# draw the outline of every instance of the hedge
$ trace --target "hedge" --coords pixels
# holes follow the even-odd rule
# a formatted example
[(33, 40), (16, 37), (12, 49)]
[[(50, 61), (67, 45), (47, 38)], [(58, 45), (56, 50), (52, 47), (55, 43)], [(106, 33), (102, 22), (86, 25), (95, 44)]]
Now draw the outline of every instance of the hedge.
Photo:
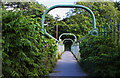
[(47, 38), (42, 36), (40, 29), (41, 28), (39, 23), (38, 23), (36, 18), (31, 18), (28, 16), (23, 16), (23, 11), (5, 11), (1, 14), (3, 14), (2, 19), (3, 19), (2, 30), (2, 73), (3, 73), (2, 77), (6, 77), (5, 78), (9, 76), (19, 77), (23, 76), (22, 77), (26, 76), (29, 77), (38, 76), (36, 77), (48, 76), (56, 61), (55, 60), (57, 48), (56, 43), (54, 40)]
[(116, 44), (114, 42), (114, 38), (110, 37), (99, 37), (100, 36), (93, 38), (94, 37), (90, 37), (87, 39), (82, 41), (82, 43), (80, 45), (80, 51), (82, 60), (81, 58), (80, 63), (80, 64), (83, 68), (88, 74), (91, 77), (96, 76), (101, 78), (110, 77), (118, 77), (120, 73), (120, 58), (119, 60), (120, 56), (120, 45), (116, 46)]

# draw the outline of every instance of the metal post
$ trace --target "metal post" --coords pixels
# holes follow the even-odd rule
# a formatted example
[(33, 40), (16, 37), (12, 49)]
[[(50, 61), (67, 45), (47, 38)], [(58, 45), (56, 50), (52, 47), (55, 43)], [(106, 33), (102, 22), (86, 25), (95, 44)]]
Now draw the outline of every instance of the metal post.
[(100, 35), (100, 26), (98, 26), (98, 32)]
[(102, 24), (101, 26), (101, 38), (102, 36)]
[(115, 23), (114, 25), (114, 42), (115, 40)]
[(107, 38), (108, 36), (108, 24), (107, 26)]
[(117, 36), (118, 34), (117, 45), (119, 45), (119, 22), (117, 28), (118, 29)]
[(104, 36), (105, 38), (105, 34), (107, 31), (105, 33), (105, 24), (104, 27)]
[(112, 24), (110, 24), (110, 29), (111, 29), (110, 33), (110, 37), (111, 37), (112, 31)]

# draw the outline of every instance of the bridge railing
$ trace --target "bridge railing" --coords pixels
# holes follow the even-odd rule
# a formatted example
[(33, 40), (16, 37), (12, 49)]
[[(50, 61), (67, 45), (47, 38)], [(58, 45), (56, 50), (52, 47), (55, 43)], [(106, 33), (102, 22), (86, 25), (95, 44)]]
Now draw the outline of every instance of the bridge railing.
[(81, 59), (79, 49), (80, 51), (79, 47), (79, 43), (76, 43), (71, 46), (71, 51), (77, 60)]
[[(57, 5), (53, 6), (46, 10), (42, 16), (41, 23), (41, 30), (45, 36), (46, 35), (47, 35), (53, 39), (58, 42), (58, 51), (59, 49), (58, 53), (62, 54), (60, 53), (64, 52), (64, 44), (59, 43), (59, 41), (47, 32), (45, 28), (44, 27), (44, 23), (46, 14), (51, 10), (55, 8), (81, 8), (86, 10), (90, 13), (92, 17), (92, 22), (93, 20), (92, 24), (93, 28), (90, 33), (92, 35), (97, 35), (98, 33), (96, 27), (95, 17), (93, 12), (87, 7), (82, 5)], [(77, 41), (77, 38), (75, 38), (75, 42), (78, 42), (77, 44), (72, 45), (71, 49), (72, 49), (74, 55), (75, 53), (75, 57), (79, 59), (78, 54), (80, 57), (79, 52), (78, 50), (80, 49), (78, 48), (79, 44), (78, 46), (79, 41)], [(71, 35), (72, 35), (72, 34), (71, 33)], [(75, 36), (75, 35), (74, 34), (74, 36)]]
[(61, 54), (59, 55), (63, 54), (61, 53), (65, 51), (65, 47), (64, 44), (58, 43), (57, 44), (57, 52), (58, 54), (56, 55)]

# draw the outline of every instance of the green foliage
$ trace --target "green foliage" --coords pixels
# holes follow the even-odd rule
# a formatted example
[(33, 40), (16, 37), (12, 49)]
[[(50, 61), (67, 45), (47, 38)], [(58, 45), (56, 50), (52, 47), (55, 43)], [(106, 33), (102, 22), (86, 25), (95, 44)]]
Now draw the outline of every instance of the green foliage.
[[(49, 39), (45, 37), (45, 38), (41, 35), (40, 28), (41, 28), (39, 23), (42, 15), (46, 9), (46, 7), (37, 3), (26, 3), (14, 2), (12, 3), (5, 3), (4, 5), (8, 7), (9, 6), (13, 7), (15, 11), (6, 11), (5, 7), (3, 6), (4, 10), (2, 20), (3, 18), (3, 23), (2, 32), (3, 34), (2, 39), (2, 51), (3, 77), (12, 76), (19, 76), (17, 77), (24, 76), (47, 76), (51, 70), (54, 66), (56, 59), (55, 60), (56, 54), (56, 49), (57, 51), (56, 42), (55, 43), (54, 40)], [(83, 41), (80, 45), (80, 51), (82, 59), (80, 60), (84, 68), (87, 69), (88, 73), (93, 76), (93, 75), (102, 76), (104, 77), (108, 75), (111, 76), (118, 76), (120, 73), (119, 69), (120, 61), (119, 63), (120, 48), (117, 47), (113, 41), (113, 40), (114, 39), (105, 37), (103, 38), (98, 37), (93, 39), (93, 37), (91, 37)], [(48, 33), (49, 33), (55, 37), (55, 28), (56, 24), (58, 24), (59, 30), (59, 35), (66, 32), (74, 33), (78, 38), (80, 38), (87, 34), (92, 28), (92, 19), (90, 14), (86, 11), (82, 9), (72, 9), (71, 12), (68, 12), (68, 18), (63, 19), (62, 21), (56, 22), (55, 21), (52, 16), (48, 15), (47, 14), (45, 23), (47, 24), (48, 22), (48, 26), (45, 26), (46, 29)], [(94, 12), (96, 19), (96, 26), (103, 25), (106, 23), (119, 23), (120, 11), (116, 8), (114, 7), (114, 3), (110, 3), (94, 2), (78, 2), (75, 4), (78, 4), (83, 5), (88, 7)], [(18, 5), (16, 6), (13, 5)]]
[(61, 54), (58, 54), (58, 59), (61, 59)]
[(120, 11), (120, 1), (118, 2), (117, 0), (115, 3), (115, 7)]
[[(3, 8), (4, 6), (3, 10), (5, 10), (9, 8), (13, 8), (12, 12), (14, 9), (15, 11), (19, 9), (24, 11), (23, 14), (25, 16), (30, 16), (32, 18), (37, 18), (37, 20), (40, 24), (41, 20), (41, 18), (43, 14), (47, 9), (46, 10), (46, 6), (43, 5), (38, 3), (39, 2), (6, 2), (2, 4), (4, 5)], [(55, 22), (55, 21), (52, 16), (51, 17), (48, 13), (45, 18), (45, 24), (49, 24), (46, 26), (45, 27), (46, 29), (48, 33), (49, 33), (55, 37), (55, 26), (56, 26), (54, 22)], [(4, 7), (5, 6), (7, 7)]]
[[(89, 33), (92, 28), (92, 18), (89, 12), (83, 9), (79, 8), (74, 8), (76, 9), (71, 9), (67, 14), (67, 18), (63, 19), (62, 21), (58, 22), (59, 30), (59, 35), (65, 32), (73, 33), (79, 38), (83, 37), (84, 36), (88, 33)], [(120, 18), (120, 12), (116, 7), (115, 9), (114, 5), (115, 7), (114, 2), (76, 2), (76, 5), (82, 5), (87, 7), (91, 9), (93, 12), (95, 16), (96, 22), (96, 27), (106, 24), (110, 24), (119, 23), (120, 21), (119, 16)]]
[[(114, 23), (118, 22), (116, 21), (120, 19), (118, 19), (119, 14), (119, 10), (118, 12), (117, 8), (114, 7), (114, 2), (87, 2), (89, 3), (83, 2), (78, 2), (75, 4), (83, 5), (90, 8), (93, 12), (95, 15), (96, 20), (96, 24), (97, 26), (102, 25), (106, 23), (112, 23), (110, 22)], [(91, 15), (87, 13), (89, 12), (84, 11), (86, 12), (82, 11), (84, 12), (79, 12), (81, 13), (79, 14), (84, 13), (83, 15), (87, 15), (84, 17), (86, 18), (86, 16), (90, 17), (88, 16)], [(77, 12), (81, 10), (77, 9), (76, 9)]]
[(120, 71), (120, 66), (119, 68), (120, 62), (119, 63), (120, 59), (119, 61), (120, 55), (120, 48), (119, 50), (120, 45), (118, 46), (117, 47), (115, 43), (114, 42), (114, 38), (106, 37), (97, 37), (93, 39), (93, 37), (89, 37), (88, 39), (82, 41), (82, 43), (80, 43), (80, 51), (82, 60), (81, 58), (80, 63), (82, 67), (83, 67), (86, 72), (88, 72), (89, 76), (95, 76), (102, 77), (102, 78), (110, 76), (111, 77), (115, 77), (119, 76), (120, 72), (119, 69)]
[(54, 64), (55, 60), (57, 47), (56, 46), (56, 42), (53, 40), (47, 38), (43, 38), (42, 34), (41, 36), (40, 28), (41, 28), (38, 22), (37, 23), (37, 18), (33, 18), (26, 16), (28, 17), (23, 16), (23, 11), (14, 11), (16, 12), (8, 11), (4, 11), (3, 14), (3, 18), (2, 16), (3, 21), (2, 32), (2, 65), (3, 65), (2, 69), (3, 77), (16, 76), (20, 77), (21, 76), (39, 76), (39, 77), (43, 76), (47, 76), (51, 70)]

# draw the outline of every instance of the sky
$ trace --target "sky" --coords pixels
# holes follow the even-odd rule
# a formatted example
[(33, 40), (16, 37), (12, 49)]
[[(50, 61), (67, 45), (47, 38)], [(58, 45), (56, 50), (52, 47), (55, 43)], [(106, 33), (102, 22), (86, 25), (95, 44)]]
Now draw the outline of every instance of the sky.
[[(35, 0), (37, 1), (41, 4), (45, 5), (48, 9), (49, 8), (54, 5), (62, 4), (66, 4), (64, 5), (69, 4), (67, 5), (71, 4), (75, 4), (76, 1), (82, 1), (80, 0)], [(66, 17), (66, 13), (69, 12), (70, 8), (57, 8), (52, 10), (48, 13), (51, 15), (55, 18), (57, 15), (62, 19)], [(117, 1), (116, 0), (112, 0), (115, 1)], [(93, 0), (88, 0), (91, 1)], [(118, 1), (120, 1), (120, 0), (117, 0)]]
[[(75, 4), (73, 3), (79, 0), (36, 0), (41, 4), (45, 4), (44, 5), (48, 7), (46, 8), (48, 8), (54, 5), (61, 4)], [(52, 17), (57, 17), (57, 15), (62, 19), (66, 17), (66, 13), (69, 12), (70, 8), (56, 8), (52, 10), (48, 13), (54, 16)]]

